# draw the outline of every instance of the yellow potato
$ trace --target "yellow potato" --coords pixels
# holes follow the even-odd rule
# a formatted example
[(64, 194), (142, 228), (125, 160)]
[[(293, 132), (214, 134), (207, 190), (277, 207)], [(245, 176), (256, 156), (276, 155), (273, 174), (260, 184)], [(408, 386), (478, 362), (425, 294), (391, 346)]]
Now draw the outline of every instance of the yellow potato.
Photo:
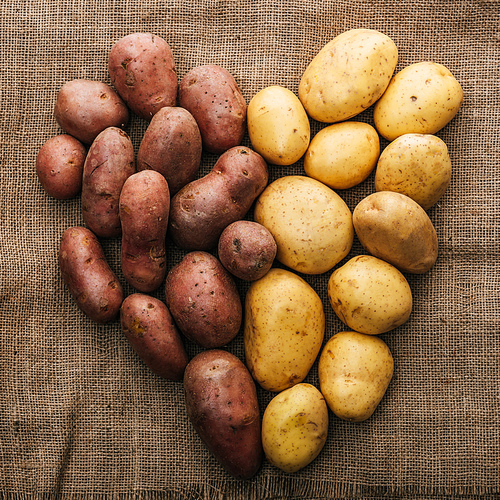
[(403, 274), (391, 264), (372, 256), (360, 255), (353, 258), (333, 272), (328, 283), (328, 296), (333, 309), (337, 316), (350, 328), (361, 333), (375, 335), (387, 332), (405, 323), (410, 316), (412, 309), (412, 293), (409, 285)]
[(335, 415), (344, 420), (358, 422), (366, 420), (373, 414), (384, 395), (393, 376), (394, 364), (392, 355), (388, 347), (383, 340), (378, 337), (350, 331), (339, 332), (328, 340), (320, 356), (318, 370), (321, 391), (329, 407)]
[(262, 419), (262, 439), (263, 449), (267, 459), (271, 464), (288, 473), (293, 473), (303, 468), (310, 463), (319, 455), (325, 444), (328, 432), (328, 408), (324, 398), (320, 391), (312, 385), (305, 383), (299, 383), (293, 387), (285, 390), (274, 397), (267, 406)]
[(255, 221), (266, 227), (272, 234), (277, 244), (277, 260), (296, 271), (307, 274), (320, 274), (331, 269), (347, 255), (353, 243), (354, 233), (350, 209), (339, 195), (322, 183), (309, 177), (292, 175), (279, 178), (270, 184), (257, 199), (254, 214)]
[(247, 292), (245, 301), (244, 340), (246, 364), (253, 377), (264, 389), (274, 392), (279, 392), (303, 381), (311, 368), (320, 350), (324, 336), (325, 318), (321, 299), (312, 287), (299, 276), (287, 270), (272, 268), (264, 277), (252, 283)]
[(360, 113), (376, 102), (387, 88), (397, 63), (398, 53), (395, 43), (386, 35), (378, 31), (369, 29), (354, 29), (342, 33), (324, 46), (309, 64), (302, 76), (299, 86), (299, 97), (309, 116), (318, 121), (332, 123), (346, 120)]
[(460, 84), (449, 70), (443, 65), (428, 61), (413, 64), (404, 68), (393, 77), (385, 93), (375, 105), (373, 115), (376, 128), (383, 137), (391, 141), (406, 133), (435, 134), (450, 122), (457, 113), (463, 102), (463, 91)]
[(407, 195), (422, 206), (426, 210), (436, 204), (448, 187), (451, 181), (452, 165), (446, 144), (439, 138), (431, 134), (404, 134), (393, 141), (384, 149), (378, 160), (375, 175), (375, 187), (377, 191), (394, 191)]
[(286, 88), (277, 85), (264, 88), (251, 99), (247, 109), (247, 123), (249, 136), (254, 150), (264, 157), (268, 163), (276, 165), (290, 165), (298, 161), (305, 153), (310, 141), (310, 125), (308, 117), (301, 103), (295, 94)]
[(334, 189), (348, 189), (360, 183), (366, 179), (375, 167), (380, 153), (380, 143), (378, 133), (371, 125), (362, 122), (348, 121), (330, 125), (319, 131), (312, 139), (304, 159), (304, 169), (307, 175), (320, 181)]

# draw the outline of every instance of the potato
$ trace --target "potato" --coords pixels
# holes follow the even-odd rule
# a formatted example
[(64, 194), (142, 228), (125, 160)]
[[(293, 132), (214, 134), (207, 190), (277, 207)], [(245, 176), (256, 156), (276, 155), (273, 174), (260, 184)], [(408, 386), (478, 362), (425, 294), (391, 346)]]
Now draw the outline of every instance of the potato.
[(273, 465), (288, 473), (294, 473), (311, 463), (319, 454), (323, 448), (327, 438), (328, 430), (328, 408), (324, 398), (320, 391), (312, 385), (305, 383), (300, 383), (281, 392), (272, 399), (266, 408), (262, 420), (262, 440), (264, 453), (268, 461)]
[(262, 225), (252, 221), (241, 220), (232, 223), (224, 229), (220, 237), (218, 245), (218, 257), (226, 269), (238, 278), (249, 281), (254, 281), (261, 278), (268, 272), (272, 265), (277, 251), (277, 245), (271, 233)]
[(323, 349), (319, 359), (318, 370), (321, 391), (329, 407), (336, 416), (346, 421), (359, 422), (366, 420), (373, 414), (384, 395), (392, 378), (394, 369), (393, 357), (388, 347), (380, 337), (349, 331), (345, 331), (336, 334), (328, 340)]
[(390, 142), (402, 135), (410, 133), (427, 134), (435, 134), (451, 121), (457, 113), (463, 103), (463, 91), (460, 84), (449, 70), (443, 65), (428, 61), (408, 65), (393, 77), (384, 95), (375, 105), (373, 114), (375, 126), (379, 133)]
[(332, 273), (328, 283), (328, 294), (330, 303), (337, 316), (350, 328), (361, 333), (376, 335), (390, 331), (406, 322), (410, 316), (412, 309), (412, 292), (406, 279), (400, 271), (390, 264), (373, 256), (359, 255), (351, 259)]
[(114, 127), (109, 127), (100, 133), (93, 142), (87, 154), (84, 166), (82, 181), (81, 203), (83, 218), (86, 226), (99, 237), (116, 237), (121, 235), (121, 224), (119, 214), (119, 199), (121, 190), (127, 178), (135, 173), (135, 162), (133, 146), (130, 137), (121, 129)]
[(140, 117), (146, 120), (150, 120), (158, 110), (164, 107), (176, 105), (178, 84), (174, 58), (170, 45), (162, 38), (150, 33), (132, 33), (120, 39), (113, 45), (110, 51), (108, 61), (108, 71), (113, 85), (119, 94), (133, 112)]
[(380, 151), (380, 143), (378, 133), (371, 125), (362, 122), (348, 121), (327, 126), (318, 132), (313, 138), (304, 158), (304, 170), (307, 175), (318, 180), (333, 189), (347, 189), (359, 184), (366, 179), (376, 166)]
[(36, 172), (39, 180), (43, 188), (49, 196), (61, 200), (73, 198), (80, 193), (82, 184), (83, 167), (87, 152), (85, 146), (77, 139), (67, 134), (61, 134), (50, 138), (41, 146), (37, 155), (36, 162)]
[(235, 283), (232, 277), (215, 256), (206, 252), (194, 251), (189, 253), (167, 273), (165, 288), (165, 301), (178, 327), (184, 335), (201, 346), (207, 348), (214, 348), (226, 345), (238, 334), (242, 321), (242, 303)]
[(199, 126), (205, 150), (211, 153), (220, 154), (232, 148), (241, 144), (246, 130), (246, 122), (247, 108), (245, 100), (233, 76), (225, 69), (217, 65), (209, 64), (192, 68), (182, 79), (179, 85), (179, 105), (189, 111), (195, 118)]
[(98, 323), (107, 323), (113, 321), (118, 315), (123, 299), (123, 289), (116, 276), (108, 264), (102, 248), (96, 236), (87, 228), (76, 226), (65, 230), (61, 238), (58, 254), (58, 261), (63, 279), (78, 307), (92, 320)]
[(63, 130), (88, 146), (105, 128), (112, 127), (125, 128), (129, 120), (129, 113), (128, 108), (116, 92), (108, 85), (102, 82), (83, 79), (77, 79), (65, 83), (59, 90), (54, 108), (54, 116), (57, 122)]
[(320, 350), (324, 335), (325, 321), (323, 306), (320, 298), (313, 288), (302, 278), (288, 270), (272, 268), (264, 277), (251, 283), (245, 298), (244, 333), (244, 340), (246, 364), (258, 384), (268, 391), (279, 392), (303, 381), (310, 370)]
[(125, 278), (133, 287), (142, 292), (153, 292), (162, 284), (166, 274), (166, 235), (168, 224), (170, 198), (168, 184), (164, 177), (156, 171), (146, 170), (131, 175), (124, 183), (119, 199), (119, 213), (122, 229), (121, 261), (122, 269)]
[(189, 362), (184, 375), (184, 386), (187, 415), (194, 428), (209, 450), (229, 474), (239, 479), (249, 479), (256, 474), (262, 464), (261, 420), (255, 384), (243, 362), (231, 353), (216, 348), (198, 354)]
[(182, 187), (196, 178), (200, 165), (202, 150), (202, 143), (199, 128), (193, 116), (185, 109), (178, 107), (164, 107), (153, 116), (143, 136), (137, 155), (137, 170), (140, 171), (148, 169), (158, 171), (167, 179), (171, 197), (182, 188)]
[(120, 320), (123, 333), (133, 349), (152, 372), (163, 378), (174, 381), (182, 380), (185, 369), (189, 361), (183, 342), (171, 315), (164, 303), (157, 299), (148, 295), (140, 293), (135, 293), (125, 298), (120, 309)]
[(295, 94), (286, 88), (274, 85), (265, 88), (258, 92), (251, 100), (248, 107), (248, 132), (253, 149), (263, 156), (268, 163), (276, 165), (290, 165), (300, 160), (308, 148), (310, 140), (310, 125), (308, 117), (301, 103)]
[(299, 97), (309, 116), (317, 121), (329, 123), (344, 121), (357, 115), (375, 103), (382, 95), (389, 84), (397, 63), (398, 51), (394, 42), (387, 36), (379, 31), (368, 29), (354, 29), (342, 33), (326, 44), (312, 60), (302, 75), (299, 86)]
[(358, 203), (353, 212), (353, 222), (356, 234), (363, 247), (372, 255), (388, 262), (397, 267), (400, 271), (417, 274), (421, 274), (430, 270), (436, 262), (438, 254), (438, 241), (436, 231), (428, 215), (420, 205), (405, 195), (388, 191), (381, 191), (370, 194)]
[(169, 234), (173, 241), (181, 248), (187, 250), (210, 250), (216, 247), (222, 231), (231, 223), (243, 219), (251, 207), (255, 200), (264, 189), (268, 181), (268, 170), (267, 165), (261, 156), (247, 147), (241, 146), (229, 149), (219, 157), (210, 173), (188, 184), (172, 197), (170, 210), (169, 229)]
[(404, 134), (393, 141), (384, 149), (378, 160), (375, 175), (375, 187), (377, 191), (394, 191), (407, 195), (427, 210), (435, 205), (445, 192), (451, 182), (452, 165), (446, 144), (439, 138), (431, 134)]
[(337, 193), (319, 181), (305, 176), (290, 175), (279, 178), (270, 184), (258, 198), (255, 206), (254, 220), (269, 229), (277, 244), (277, 260), (297, 272), (308, 274), (321, 274), (331, 269), (348, 254), (352, 246), (354, 235), (351, 212), (347, 205)]

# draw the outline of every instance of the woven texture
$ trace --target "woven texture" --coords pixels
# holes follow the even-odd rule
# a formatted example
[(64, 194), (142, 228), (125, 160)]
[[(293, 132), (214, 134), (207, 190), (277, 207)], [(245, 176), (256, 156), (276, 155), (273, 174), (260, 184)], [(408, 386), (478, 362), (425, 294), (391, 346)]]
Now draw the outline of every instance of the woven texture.
[[(24, 1), (2, 0), (0, 7), (0, 228), (0, 495), (27, 498), (33, 496), (202, 499), (439, 498), (498, 498), (500, 491), (500, 322), (499, 317), (500, 271), (498, 206), (500, 202), (500, 93), (498, 88), (500, 60), (500, 1), (451, 1), (257, 0), (215, 1), (153, 0), (72, 0)], [(423, 276), (408, 276), (414, 297), (414, 310), (407, 324), (383, 336), (395, 358), (395, 375), (376, 413), (363, 424), (346, 423), (330, 414), (329, 436), (323, 452), (311, 465), (291, 476), (265, 463), (251, 481), (237, 481), (226, 474), (207, 451), (186, 418), (182, 384), (165, 381), (153, 375), (126, 343), (118, 322), (104, 326), (92, 323), (78, 310), (63, 283), (57, 264), (58, 241), (66, 226), (83, 224), (79, 198), (61, 202), (47, 196), (36, 178), (35, 161), (38, 150), (48, 138), (61, 132), (52, 115), (60, 85), (78, 77), (110, 82), (106, 62), (112, 43), (126, 34), (144, 30), (164, 37), (173, 49), (179, 78), (197, 64), (218, 63), (234, 75), (247, 101), (264, 86), (278, 83), (297, 93), (299, 78), (310, 60), (324, 44), (343, 31), (360, 27), (375, 28), (389, 35), (399, 47), (399, 68), (427, 59), (447, 65), (464, 89), (464, 104), (455, 119), (437, 134), (448, 146), (453, 164), (452, 183), (442, 200), (428, 212), (438, 232), (440, 255), (434, 268)], [(329, 306), (325, 288), (330, 274), (304, 277), (322, 297), (327, 317), (326, 339), (344, 328)], [(362, 184), (341, 194), (351, 209), (373, 189), (373, 175)], [(119, 240), (103, 241), (108, 260), (129, 293), (119, 267)], [(127, 130), (137, 150), (147, 123), (134, 116)], [(304, 173), (300, 161), (291, 167), (271, 168), (271, 180), (288, 173)], [(226, 349), (244, 359), (241, 333)], [(209, 171), (216, 158), (205, 153), (199, 175)], [(169, 268), (184, 254), (169, 244)], [(317, 363), (305, 380), (318, 386)], [(262, 412), (272, 396), (259, 388)], [(372, 123), (371, 107), (356, 119)], [(349, 258), (363, 251), (356, 240)], [(190, 357), (200, 350), (187, 341)], [(237, 282), (243, 298), (248, 284)], [(321, 127), (312, 122), (313, 134)]]

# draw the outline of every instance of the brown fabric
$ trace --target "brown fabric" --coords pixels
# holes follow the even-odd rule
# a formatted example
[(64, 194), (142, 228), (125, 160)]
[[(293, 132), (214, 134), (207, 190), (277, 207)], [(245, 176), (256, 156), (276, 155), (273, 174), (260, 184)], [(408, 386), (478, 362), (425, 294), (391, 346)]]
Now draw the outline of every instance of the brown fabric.
[[(0, 361), (0, 494), (17, 498), (48, 497), (223, 499), (418, 498), (496, 498), (500, 492), (499, 303), (500, 284), (499, 223), (500, 182), (499, 1), (452, 1), (252, 0), (225, 1), (89, 0), (1, 1), (0, 6), (0, 187)], [(330, 414), (329, 436), (323, 452), (311, 465), (292, 476), (265, 464), (254, 479), (244, 482), (231, 479), (210, 456), (186, 419), (182, 384), (163, 381), (150, 373), (124, 340), (118, 322), (105, 326), (93, 324), (80, 313), (63, 284), (56, 262), (59, 239), (66, 226), (82, 224), (79, 198), (62, 202), (47, 197), (37, 180), (34, 165), (39, 147), (60, 131), (51, 113), (59, 87), (69, 79), (86, 78), (109, 82), (106, 59), (113, 42), (134, 31), (149, 31), (164, 37), (173, 47), (179, 78), (197, 64), (220, 63), (235, 76), (247, 101), (265, 85), (280, 84), (297, 93), (300, 75), (317, 51), (340, 32), (357, 27), (377, 28), (392, 37), (400, 50), (398, 69), (417, 61), (432, 60), (446, 65), (463, 85), (465, 102), (457, 117), (438, 134), (448, 145), (453, 163), (452, 184), (438, 205), (428, 211), (438, 231), (440, 254), (435, 268), (424, 276), (408, 276), (414, 295), (414, 311), (408, 323), (383, 337), (395, 355), (395, 375), (386, 395), (373, 417), (362, 424), (345, 423)], [(330, 274), (306, 278), (322, 296), (327, 314), (327, 338), (344, 328), (327, 303), (326, 284)], [(373, 189), (373, 175), (360, 186), (341, 194), (351, 208)], [(119, 269), (119, 240), (103, 241), (108, 259), (129, 292)], [(137, 149), (146, 123), (135, 117), (128, 129)], [(301, 161), (291, 167), (272, 167), (271, 179), (289, 173), (304, 173)], [(244, 359), (241, 334), (226, 348)], [(200, 175), (211, 169), (216, 157), (204, 154)], [(183, 253), (169, 245), (169, 267), (179, 260)], [(262, 412), (272, 395), (259, 389)], [(319, 385), (315, 364), (306, 381)], [(372, 122), (371, 108), (356, 119)], [(357, 240), (349, 256), (362, 252)], [(190, 357), (199, 349), (187, 342)], [(248, 285), (238, 281), (242, 297)], [(321, 127), (313, 122), (313, 133)]]

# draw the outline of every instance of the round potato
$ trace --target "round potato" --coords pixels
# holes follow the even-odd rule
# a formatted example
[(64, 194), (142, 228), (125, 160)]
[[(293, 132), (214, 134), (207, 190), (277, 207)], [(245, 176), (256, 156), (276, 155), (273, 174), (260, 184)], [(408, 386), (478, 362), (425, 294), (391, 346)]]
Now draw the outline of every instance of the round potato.
[(390, 264), (373, 256), (361, 255), (353, 258), (332, 273), (328, 283), (328, 296), (333, 309), (337, 316), (350, 328), (361, 333), (376, 335), (390, 331), (406, 322), (410, 316), (412, 309), (412, 292), (406, 279), (400, 271)]
[(410, 197), (426, 210), (435, 205), (445, 192), (451, 182), (452, 165), (446, 144), (439, 138), (431, 134), (404, 134), (393, 141), (384, 149), (378, 160), (375, 175), (375, 187), (377, 191), (391, 191), (398, 192)]
[(295, 271), (307, 274), (321, 274), (331, 269), (348, 254), (352, 246), (354, 235), (351, 212), (341, 197), (331, 189), (322, 183), (309, 177), (292, 175), (279, 178), (270, 184), (257, 199), (254, 214), (255, 221), (266, 227), (272, 234), (277, 244), (277, 259)]
[(380, 152), (380, 143), (378, 133), (371, 125), (362, 122), (348, 121), (349, 122), (338, 123), (328, 126), (319, 131), (312, 139), (304, 159), (304, 169), (307, 175), (320, 181), (334, 189), (348, 189), (364, 181), (375, 168)]
[(347, 331), (338, 333), (329, 339), (325, 345), (320, 356), (318, 367), (318, 372), (320, 383), (320, 389), (329, 407), (336, 416), (346, 421), (359, 422), (366, 420), (373, 414), (386, 392), (393, 375), (394, 369), (393, 357), (388, 347), (381, 338), (356, 332)]
[(434, 134), (440, 130), (454, 118), (463, 103), (463, 91), (460, 84), (449, 70), (443, 65), (428, 61), (408, 65), (393, 77), (385, 93), (375, 105), (373, 115), (376, 128), (383, 137), (391, 141), (404, 134), (412, 133), (425, 134)]
[(308, 148), (310, 140), (310, 125), (308, 117), (300, 101), (295, 94), (286, 88), (279, 86), (269, 86), (258, 92), (251, 100), (248, 107), (248, 131), (252, 147), (265, 158), (268, 163), (276, 165), (290, 165), (300, 160)]

